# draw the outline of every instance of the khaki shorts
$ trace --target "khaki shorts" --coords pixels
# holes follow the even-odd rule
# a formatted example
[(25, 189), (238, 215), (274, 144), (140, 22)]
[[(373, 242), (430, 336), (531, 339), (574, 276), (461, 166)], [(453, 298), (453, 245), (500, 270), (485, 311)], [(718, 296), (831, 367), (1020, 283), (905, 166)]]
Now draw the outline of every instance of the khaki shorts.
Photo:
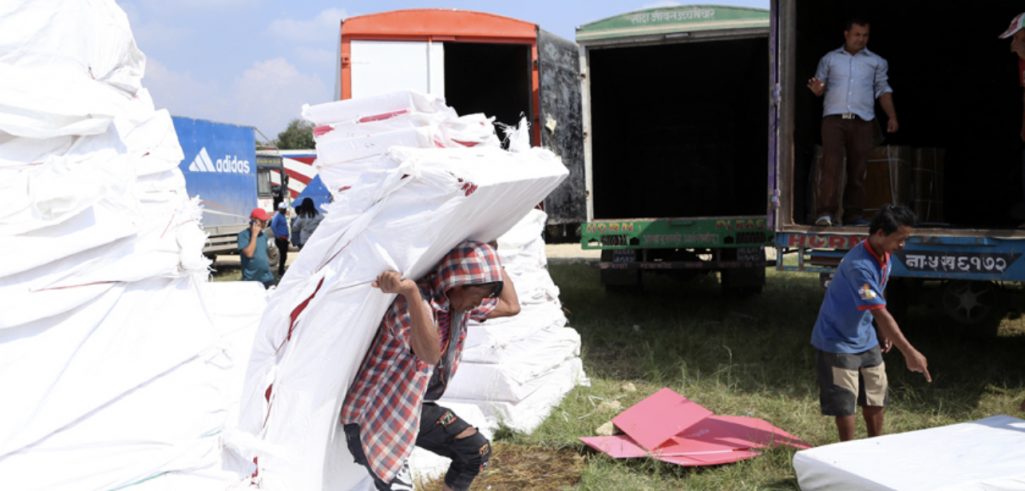
[(856, 406), (868, 406), (883, 407), (887, 404), (888, 381), (880, 348), (877, 346), (865, 352), (852, 354), (817, 351), (817, 369), (821, 411), (823, 415), (834, 416), (849, 416), (855, 414)]

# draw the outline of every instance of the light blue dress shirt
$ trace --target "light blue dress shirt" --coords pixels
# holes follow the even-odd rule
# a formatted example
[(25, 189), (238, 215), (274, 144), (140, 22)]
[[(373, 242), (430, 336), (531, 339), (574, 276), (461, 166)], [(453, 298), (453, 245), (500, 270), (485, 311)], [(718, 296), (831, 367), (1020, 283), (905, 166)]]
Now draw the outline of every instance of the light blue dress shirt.
[(825, 84), (823, 116), (838, 115), (850, 112), (867, 121), (875, 120), (875, 100), (884, 94), (894, 92), (888, 83), (888, 64), (885, 59), (873, 53), (866, 48), (852, 55), (842, 47), (824, 55), (819, 62), (815, 77)]

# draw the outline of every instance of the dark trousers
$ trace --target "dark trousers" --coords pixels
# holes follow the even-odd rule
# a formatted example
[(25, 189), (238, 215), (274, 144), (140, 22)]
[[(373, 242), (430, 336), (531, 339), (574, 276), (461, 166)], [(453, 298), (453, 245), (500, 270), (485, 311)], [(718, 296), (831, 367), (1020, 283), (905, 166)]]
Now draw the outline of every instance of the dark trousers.
[[(471, 426), (449, 409), (432, 402), (424, 402), (421, 407), (421, 420), (416, 445), (437, 454), (452, 459), (451, 464), (445, 476), (445, 483), (454, 490), (459, 491), (468, 490), (475, 477), (487, 466), (491, 453), (490, 442), (478, 432), (469, 437), (459, 439), (455, 437)], [(412, 489), (407, 462), (398, 476), (390, 482), (383, 481), (370, 470), (361, 444), (359, 426), (347, 423), (344, 427), (348, 447), (356, 463), (365, 466), (373, 477), (377, 489), (383, 491)]]
[[(844, 221), (861, 218), (864, 207), (865, 197), (864, 185), (867, 172), (867, 160), (874, 146), (877, 131), (875, 121), (866, 121), (856, 117), (852, 119), (844, 119), (839, 116), (828, 116), (822, 119), (821, 129), (823, 157), (820, 164), (817, 187), (817, 205), (816, 216), (828, 215), (836, 217), (843, 196)], [(839, 187), (846, 157), (846, 186), (841, 195)]]
[(288, 251), (289, 245), (289, 240), (286, 238), (284, 239), (276, 237), (275, 239), (275, 243), (279, 253), (278, 277), (280, 278), (284, 274)]

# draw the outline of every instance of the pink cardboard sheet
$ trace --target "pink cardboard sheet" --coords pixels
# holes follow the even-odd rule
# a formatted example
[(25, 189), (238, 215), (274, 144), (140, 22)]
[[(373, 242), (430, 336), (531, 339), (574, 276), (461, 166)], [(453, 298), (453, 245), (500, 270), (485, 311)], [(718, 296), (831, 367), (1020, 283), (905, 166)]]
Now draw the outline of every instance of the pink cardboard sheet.
[(663, 388), (618, 415), (612, 419), (613, 424), (646, 450), (652, 450), (661, 446), (685, 429), (713, 414), (711, 411), (689, 400), (668, 388)]
[(612, 421), (624, 434), (609, 436), (582, 437), (581, 441), (590, 447), (617, 459), (650, 457), (664, 462), (685, 466), (699, 466), (722, 465), (752, 458), (759, 455), (758, 449), (785, 445), (800, 449), (810, 448), (807, 444), (795, 436), (759, 418), (740, 416), (717, 416), (705, 408), (668, 389), (664, 388), (616, 416)]

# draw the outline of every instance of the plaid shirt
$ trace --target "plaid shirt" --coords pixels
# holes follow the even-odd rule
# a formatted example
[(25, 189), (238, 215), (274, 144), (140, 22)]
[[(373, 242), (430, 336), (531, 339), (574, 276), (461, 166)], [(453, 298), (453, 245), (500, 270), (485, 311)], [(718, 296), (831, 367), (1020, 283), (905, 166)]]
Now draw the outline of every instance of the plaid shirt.
[[(395, 299), (381, 323), (376, 336), (345, 398), (340, 415), (341, 424), (355, 423), (360, 427), (361, 443), (371, 470), (383, 481), (390, 483), (412, 451), (418, 434), (421, 403), (434, 367), (419, 359), (411, 349), (412, 323), (406, 298), (400, 295)], [(446, 291), (453, 287), (502, 281), (502, 275), (496, 252), (489, 245), (477, 242), (463, 242), (443, 258), (434, 272), (418, 282), (421, 294), (431, 308), (439, 333), (443, 353), (449, 341), (450, 311)], [(486, 299), (480, 306), (462, 315), (483, 322), (497, 305), (497, 299)], [(466, 333), (464, 328), (457, 342), (451, 373), (455, 373)]]

